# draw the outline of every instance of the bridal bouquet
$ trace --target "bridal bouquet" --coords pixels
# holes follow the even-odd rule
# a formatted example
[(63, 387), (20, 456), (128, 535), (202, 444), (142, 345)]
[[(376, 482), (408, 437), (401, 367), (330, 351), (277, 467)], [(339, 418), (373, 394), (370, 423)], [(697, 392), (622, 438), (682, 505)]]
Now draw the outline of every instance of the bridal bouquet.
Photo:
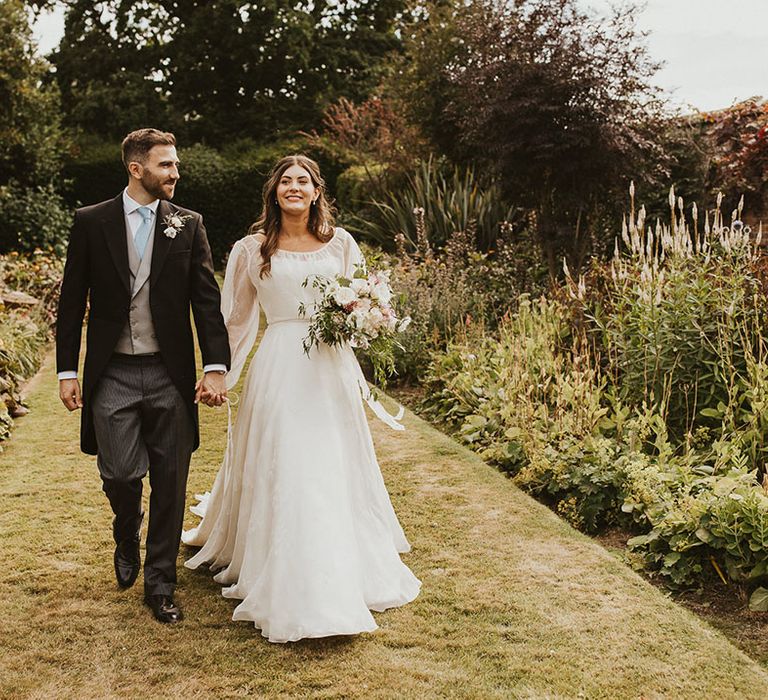
[[(353, 347), (365, 349), (373, 367), (375, 381), (383, 387), (386, 383), (386, 376), (394, 371), (394, 349), (401, 346), (397, 339), (397, 334), (403, 331), (410, 323), (410, 317), (398, 318), (391, 304), (393, 294), (390, 284), (388, 271), (367, 272), (360, 264), (351, 279), (340, 275), (334, 277), (310, 276), (304, 281), (303, 286), (310, 284), (321, 292), (321, 299), (314, 304), (308, 334), (303, 343), (305, 353), (309, 355), (311, 348), (322, 342), (332, 346), (340, 345), (347, 342)], [(299, 313), (306, 317), (307, 307), (300, 303)]]

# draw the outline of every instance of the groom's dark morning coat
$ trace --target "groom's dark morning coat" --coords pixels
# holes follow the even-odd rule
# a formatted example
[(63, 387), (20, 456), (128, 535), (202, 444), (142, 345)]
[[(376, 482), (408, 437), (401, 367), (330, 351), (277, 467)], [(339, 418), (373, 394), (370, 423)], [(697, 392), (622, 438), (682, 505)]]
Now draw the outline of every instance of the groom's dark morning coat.
[[(61, 291), (56, 329), (57, 371), (77, 370), (86, 301), (90, 302), (87, 332), (87, 348), (82, 388), (84, 405), (81, 428), (81, 450), (89, 454), (97, 454), (98, 449), (90, 398), (128, 320), (131, 301), (130, 278), (125, 217), (121, 193), (114, 199), (77, 210), (70, 238)], [(193, 313), (204, 364), (230, 365), (230, 353), (227, 332), (220, 311), (220, 294), (214, 275), (211, 254), (201, 215), (162, 200), (157, 207), (150, 277), (150, 308), (162, 359), (173, 382), (187, 405), (195, 425), (194, 450), (199, 444), (197, 407), (194, 401), (196, 371), (193, 336), (190, 320), (190, 305)], [(177, 212), (190, 217), (174, 238), (165, 235), (163, 221), (167, 215)]]

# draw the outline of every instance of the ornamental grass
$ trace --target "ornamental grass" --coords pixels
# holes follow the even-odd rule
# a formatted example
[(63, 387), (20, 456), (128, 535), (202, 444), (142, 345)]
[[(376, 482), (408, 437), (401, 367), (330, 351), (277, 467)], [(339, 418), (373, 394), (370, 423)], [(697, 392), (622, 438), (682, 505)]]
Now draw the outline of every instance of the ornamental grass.
[(455, 338), (434, 358), (427, 376), (426, 412), (577, 527), (591, 533), (616, 525), (635, 535), (628, 542), (631, 560), (676, 587), (699, 586), (714, 576), (746, 585), (756, 609), (768, 609), (764, 587), (768, 581), (768, 417), (768, 357), (765, 340), (768, 316), (768, 275), (760, 246), (762, 233), (741, 225), (741, 205), (726, 219), (719, 197), (715, 208), (701, 215), (694, 204), (690, 209), (670, 190), (670, 222), (648, 225), (643, 207), (636, 211), (631, 187), (631, 205), (610, 263), (594, 263), (578, 277), (565, 268), (565, 281), (540, 299), (522, 297), (515, 313), (503, 318), (496, 332)]

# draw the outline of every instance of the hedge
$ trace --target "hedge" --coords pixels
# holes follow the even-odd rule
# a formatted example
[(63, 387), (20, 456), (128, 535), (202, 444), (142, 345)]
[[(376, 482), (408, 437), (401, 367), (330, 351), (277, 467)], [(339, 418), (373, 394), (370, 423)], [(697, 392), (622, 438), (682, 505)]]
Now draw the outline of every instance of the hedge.
[[(311, 151), (303, 139), (297, 137), (260, 145), (248, 140), (236, 143), (221, 151), (200, 144), (178, 149), (181, 162), (181, 176), (174, 199), (179, 204), (199, 212), (203, 215), (215, 260), (221, 262), (234, 242), (244, 235), (261, 210), (261, 191), (268, 172), (279, 158), (290, 153), (305, 153), (318, 160), (332, 196), (335, 190), (336, 180), (345, 166)], [(83, 146), (75, 158), (65, 165), (64, 175), (70, 181), (67, 202), (72, 207), (96, 203), (113, 197), (125, 187), (126, 177), (120, 158), (119, 144), (96, 143)]]

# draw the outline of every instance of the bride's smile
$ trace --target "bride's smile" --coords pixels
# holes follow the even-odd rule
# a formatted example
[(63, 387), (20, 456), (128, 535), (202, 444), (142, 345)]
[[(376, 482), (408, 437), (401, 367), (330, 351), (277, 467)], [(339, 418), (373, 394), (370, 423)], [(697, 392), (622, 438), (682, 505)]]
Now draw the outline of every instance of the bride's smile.
[(308, 172), (299, 165), (293, 165), (285, 171), (277, 187), (276, 196), (279, 206), (283, 213), (289, 217), (306, 214), (314, 202), (317, 196), (316, 189)]

